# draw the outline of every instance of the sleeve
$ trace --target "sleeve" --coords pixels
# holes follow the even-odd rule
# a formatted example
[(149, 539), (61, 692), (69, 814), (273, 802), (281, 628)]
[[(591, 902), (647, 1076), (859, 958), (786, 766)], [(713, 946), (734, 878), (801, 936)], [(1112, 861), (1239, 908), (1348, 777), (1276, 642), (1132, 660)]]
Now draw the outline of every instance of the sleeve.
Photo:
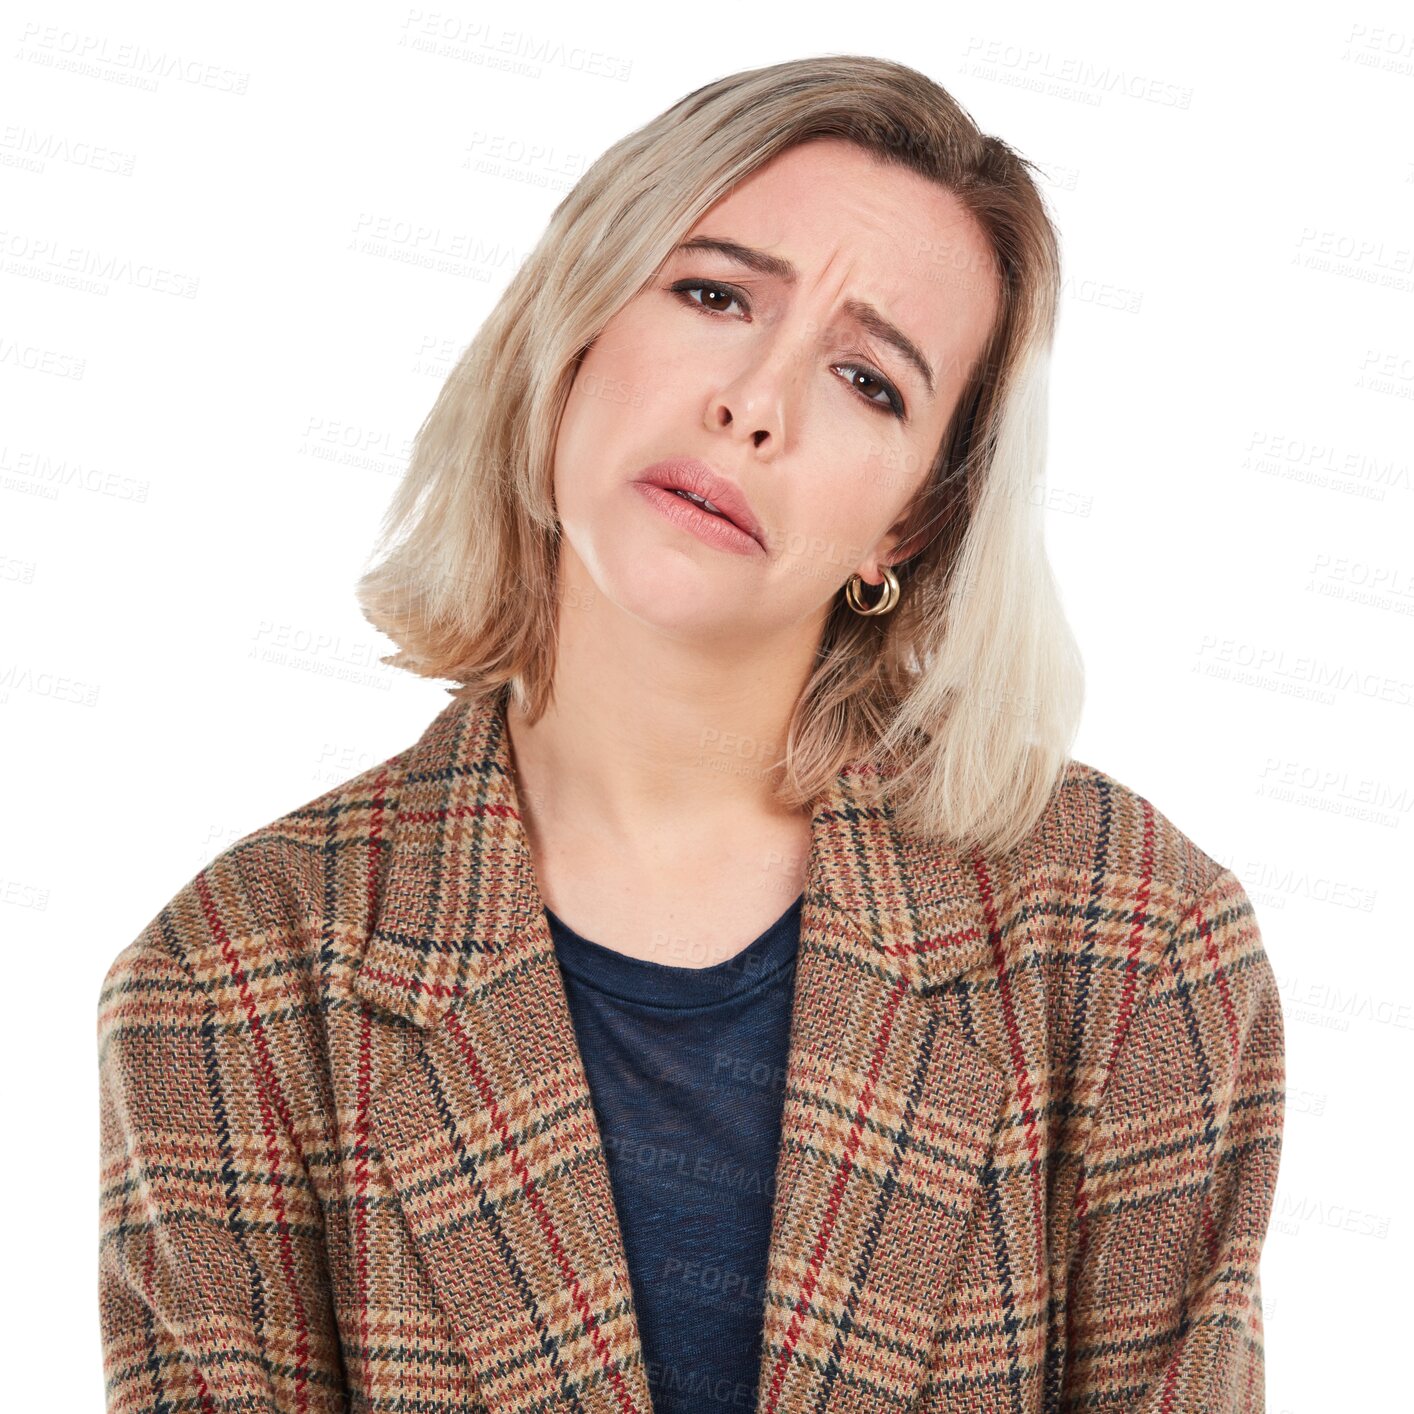
[(166, 1411), (325, 1411), (347, 1408), (341, 1355), (329, 1289), (322, 1214), (299, 1141), (299, 1129), (261, 1046), (259, 1020), (223, 1021), (185, 959), (156, 940), (158, 918), (145, 935), (118, 955), (104, 979), (98, 1010), (100, 1121), (99, 1308), (108, 1414)]
[(1284, 1030), (1277, 985), (1248, 896), (1232, 871), (1223, 869), (1183, 915), (1125, 1030), (1086, 1144), (1077, 1192), (1068, 1283), (1064, 1411), (1113, 1410), (1133, 1414), (1257, 1414), (1264, 1409), (1264, 1343), (1258, 1262), (1274, 1201), (1285, 1107)]

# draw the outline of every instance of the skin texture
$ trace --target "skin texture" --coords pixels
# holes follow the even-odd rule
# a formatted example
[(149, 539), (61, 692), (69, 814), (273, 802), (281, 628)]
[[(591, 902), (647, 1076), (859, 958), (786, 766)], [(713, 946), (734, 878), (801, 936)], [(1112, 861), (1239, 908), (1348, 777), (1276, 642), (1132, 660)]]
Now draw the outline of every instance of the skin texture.
[[(705, 966), (739, 952), (782, 913), (803, 887), (810, 816), (779, 811), (768, 798), (791, 709), (807, 678), (829, 608), (852, 573), (879, 585), (882, 565), (906, 556), (902, 524), (998, 313), (999, 290), (985, 237), (951, 192), (842, 141), (824, 138), (783, 152), (723, 197), (685, 236), (725, 239), (790, 260), (798, 275), (791, 283), (714, 251), (676, 252), (606, 326), (584, 357), (558, 433), (553, 487), (562, 528), (560, 634), (553, 704), (533, 727), (512, 708), (508, 718), (519, 787), (544, 900), (575, 930), (607, 947), (672, 965)], [(645, 467), (669, 456), (697, 456), (739, 486), (767, 533), (765, 555), (726, 554), (667, 521), (631, 484)], [(844, 315), (846, 300), (867, 301), (911, 339), (934, 370), (935, 391), (897, 350)], [(905, 418), (891, 416), (886, 384), (901, 396)], [(686, 279), (709, 287), (673, 292)]]

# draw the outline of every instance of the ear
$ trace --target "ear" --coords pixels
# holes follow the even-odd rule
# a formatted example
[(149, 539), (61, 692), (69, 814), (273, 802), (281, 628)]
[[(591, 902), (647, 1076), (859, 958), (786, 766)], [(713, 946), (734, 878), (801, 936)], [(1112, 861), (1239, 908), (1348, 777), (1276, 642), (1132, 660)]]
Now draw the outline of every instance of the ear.
[(906, 519), (901, 518), (883, 535), (870, 552), (856, 567), (856, 572), (865, 583), (876, 586), (883, 583), (883, 567), (892, 565), (908, 557), (908, 552), (901, 553), (899, 548), (906, 525)]
[(958, 493), (956, 488), (941, 505), (935, 502), (930, 510), (915, 498), (880, 540), (863, 564), (875, 566), (873, 579), (860, 567), (859, 574), (873, 583), (881, 582), (883, 573), (876, 567), (884, 564), (897, 565), (910, 559), (947, 532), (959, 513)]

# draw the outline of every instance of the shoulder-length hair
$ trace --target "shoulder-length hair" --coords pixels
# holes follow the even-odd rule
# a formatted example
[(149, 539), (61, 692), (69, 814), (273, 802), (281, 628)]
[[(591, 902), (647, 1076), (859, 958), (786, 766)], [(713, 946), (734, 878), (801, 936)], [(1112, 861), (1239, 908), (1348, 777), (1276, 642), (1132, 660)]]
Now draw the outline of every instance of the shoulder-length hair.
[(900, 602), (887, 616), (861, 617), (840, 593), (823, 630), (816, 667), (794, 706), (775, 788), (781, 806), (807, 808), (841, 771), (868, 797), (887, 782), (887, 811), (902, 830), (960, 848), (1011, 849), (1031, 830), (1064, 777), (1082, 698), (1083, 669), (1044, 550), (1041, 519), (1048, 374), (1060, 279), (1058, 242), (1027, 159), (979, 129), (967, 111), (937, 83), (906, 65), (873, 56), (805, 58), (730, 75), (699, 88), (605, 151), (554, 210), (546, 231), (458, 361), (423, 422), (373, 555), (385, 557), (360, 577), (356, 592), (365, 617), (400, 646), (380, 661), (421, 675), (456, 680), (452, 696), (488, 696), (505, 688), (533, 721), (548, 704), (555, 658), (559, 527), (552, 502), (553, 449), (580, 358), (613, 315), (648, 283), (693, 223), (745, 176), (792, 145), (815, 138), (837, 137), (941, 184), (969, 210), (989, 244), (996, 267), (975, 275), (1000, 284), (999, 318), (912, 506), (899, 562)]

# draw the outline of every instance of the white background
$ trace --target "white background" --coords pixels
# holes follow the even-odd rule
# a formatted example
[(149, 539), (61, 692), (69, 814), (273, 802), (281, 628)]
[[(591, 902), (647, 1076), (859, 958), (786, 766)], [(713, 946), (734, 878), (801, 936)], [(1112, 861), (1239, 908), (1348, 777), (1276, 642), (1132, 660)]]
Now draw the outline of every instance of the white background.
[(24, 1310), (9, 1318), (8, 1406), (101, 1409), (96, 1297), (96, 993), (107, 964), (193, 873), (233, 840), (410, 744), (447, 700), (442, 687), (379, 664), (392, 645), (362, 620), (352, 593), (416, 429), (446, 373), (571, 184), (600, 150), (690, 90), (731, 71), (812, 53), (863, 52), (904, 59), (948, 86), (979, 121), (1039, 163), (1064, 244), (1065, 281), (1052, 396), (1049, 546), (1088, 665), (1087, 715), (1074, 753), (1145, 795), (1248, 887), (1283, 991), (1289, 1101), (1279, 1191), (1262, 1263), (1271, 1411), (1390, 1408), (1407, 1327), (1409, 1126), (1403, 1089), (1414, 1027), (1407, 878), (1414, 827), (1414, 471), (1414, 146), (1414, 16), (1387, 3), (1273, 10), (1204, 3), (1161, 12), (1090, 6), (697, 5), (648, 11), (535, 3), (492, 7), (20, 5), (0, 30), (0, 400), (0, 708), (6, 757), (2, 918), (11, 966), (5, 1026), (7, 1263)]

